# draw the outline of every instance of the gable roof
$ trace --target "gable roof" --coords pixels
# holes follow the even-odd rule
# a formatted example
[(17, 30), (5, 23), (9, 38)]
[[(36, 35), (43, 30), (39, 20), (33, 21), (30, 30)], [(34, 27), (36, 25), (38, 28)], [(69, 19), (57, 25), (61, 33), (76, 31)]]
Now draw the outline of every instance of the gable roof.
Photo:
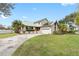
[[(47, 27), (52, 25), (50, 24), (53, 22), (49, 22), (46, 17), (45, 19), (44, 17), (44, 19), (34, 22), (32, 22), (22, 21), (23, 24), (27, 26), (40, 27), (45, 27), (43, 26)], [(41, 23), (43, 24), (40, 24)]]
[(46, 18), (44, 18), (40, 20), (33, 23), (35, 23), (46, 22), (48, 22), (48, 19)]
[(39, 27), (42, 25), (36, 24), (35, 24), (32, 22), (23, 21), (22, 23), (27, 26)]

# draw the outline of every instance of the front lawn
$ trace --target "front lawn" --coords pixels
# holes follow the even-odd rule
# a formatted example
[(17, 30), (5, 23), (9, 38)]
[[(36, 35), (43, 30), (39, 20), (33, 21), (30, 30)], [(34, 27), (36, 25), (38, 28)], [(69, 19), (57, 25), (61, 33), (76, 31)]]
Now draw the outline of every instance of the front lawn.
[(0, 38), (4, 38), (11, 37), (16, 35), (16, 33), (10, 33), (8, 34), (0, 34)]
[(29, 56), (27, 55), (32, 56), (34, 56), (32, 55), (37, 56), (62, 56), (62, 55), (66, 56), (70, 55), (68, 56), (75, 55), (75, 56), (78, 55), (79, 57), (79, 35), (69, 35), (65, 34), (67, 35), (42, 35), (35, 37), (32, 38), (25, 42), (23, 43), (25, 44), (23, 44), (15, 51), (13, 55), (20, 56)]

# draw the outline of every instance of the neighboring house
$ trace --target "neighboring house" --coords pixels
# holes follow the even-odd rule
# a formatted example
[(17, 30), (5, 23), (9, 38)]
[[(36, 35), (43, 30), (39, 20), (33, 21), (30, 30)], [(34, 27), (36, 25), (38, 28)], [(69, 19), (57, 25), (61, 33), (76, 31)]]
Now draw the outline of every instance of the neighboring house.
[(71, 31), (73, 28), (73, 30), (77, 30), (78, 32), (78, 27), (74, 22), (70, 21), (67, 23), (68, 31)]
[(15, 31), (8, 29), (7, 28), (7, 27), (1, 24), (0, 25), (0, 34), (7, 33), (13, 33)]
[(36, 33), (47, 34), (51, 34), (53, 30), (52, 22), (51, 24), (47, 19), (48, 18), (44, 18), (44, 19), (37, 21), (33, 23), (34, 22), (29, 22), (25, 21), (21, 22), (26, 26), (23, 28), (22, 27), (22, 31), (26, 31), (26, 33)]
[(79, 25), (76, 25), (74, 22), (70, 21), (67, 23), (67, 31), (71, 31), (74, 30), (76, 34), (79, 34)]
[(5, 26), (1, 24), (0, 25), (0, 30), (3, 29), (5, 29)]

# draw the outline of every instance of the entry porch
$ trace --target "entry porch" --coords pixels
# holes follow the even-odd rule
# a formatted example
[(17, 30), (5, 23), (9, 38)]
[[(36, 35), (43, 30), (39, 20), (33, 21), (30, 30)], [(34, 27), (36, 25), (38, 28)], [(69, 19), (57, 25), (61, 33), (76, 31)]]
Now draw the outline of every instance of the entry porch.
[(28, 34), (32, 33), (30, 34), (34, 33), (32, 34), (36, 33), (40, 33), (40, 27), (30, 26), (23, 26), (25, 27), (21, 28), (21, 33), (30, 33)]

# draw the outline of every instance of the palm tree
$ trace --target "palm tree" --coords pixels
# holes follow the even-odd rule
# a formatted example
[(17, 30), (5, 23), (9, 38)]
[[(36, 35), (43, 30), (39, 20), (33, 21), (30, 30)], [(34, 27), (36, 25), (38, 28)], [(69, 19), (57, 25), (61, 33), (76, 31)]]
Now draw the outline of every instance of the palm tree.
[(67, 31), (67, 25), (62, 23), (59, 24), (59, 29), (61, 33), (66, 33)]
[(22, 21), (18, 20), (14, 20), (16, 21), (13, 21), (12, 25), (13, 29), (15, 32), (16, 33), (20, 33), (21, 31), (22, 25), (23, 27)]

